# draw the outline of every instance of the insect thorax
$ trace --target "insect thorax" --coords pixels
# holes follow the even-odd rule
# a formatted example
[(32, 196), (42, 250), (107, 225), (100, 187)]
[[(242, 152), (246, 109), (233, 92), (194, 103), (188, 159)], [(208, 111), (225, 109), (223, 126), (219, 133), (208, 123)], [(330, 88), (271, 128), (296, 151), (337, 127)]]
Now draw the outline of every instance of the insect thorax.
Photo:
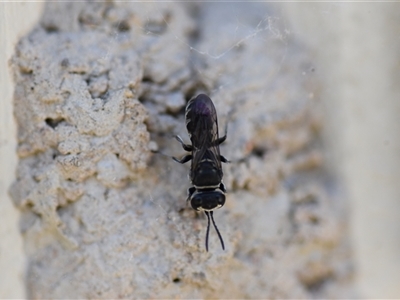
[(217, 168), (216, 167), (212, 162), (204, 161), (206, 162), (202, 162), (193, 170), (191, 170), (191, 178), (192, 182), (197, 188), (201, 188), (218, 187), (222, 180), (222, 170)]

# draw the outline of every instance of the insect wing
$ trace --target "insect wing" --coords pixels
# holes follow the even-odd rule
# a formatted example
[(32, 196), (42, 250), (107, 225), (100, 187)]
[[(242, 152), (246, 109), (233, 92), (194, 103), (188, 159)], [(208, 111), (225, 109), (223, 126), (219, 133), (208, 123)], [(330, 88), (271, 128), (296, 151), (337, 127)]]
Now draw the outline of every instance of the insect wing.
[(213, 140), (218, 139), (218, 129), (217, 116), (215, 108), (210, 98), (203, 94), (201, 94), (196, 97), (191, 99), (188, 103), (186, 107), (186, 112), (185, 116), (186, 120), (186, 126), (192, 142), (192, 145), (197, 148), (206, 147), (212, 145)]
[(186, 126), (192, 142), (193, 148), (193, 152), (192, 169), (195, 170), (198, 164), (205, 159), (212, 161), (215, 166), (218, 170), (222, 170), (219, 146), (216, 142), (219, 137), (217, 116), (215, 108), (210, 98), (203, 94), (201, 94), (190, 100), (186, 108)]
[(212, 163), (218, 171), (219, 170), (222, 174), (222, 167), (220, 157), (220, 153), (219, 146), (217, 145), (212, 145), (208, 147), (203, 147), (199, 149), (194, 149), (193, 152), (192, 165), (192, 169), (195, 170), (199, 163), (203, 161), (204, 160), (212, 161)]

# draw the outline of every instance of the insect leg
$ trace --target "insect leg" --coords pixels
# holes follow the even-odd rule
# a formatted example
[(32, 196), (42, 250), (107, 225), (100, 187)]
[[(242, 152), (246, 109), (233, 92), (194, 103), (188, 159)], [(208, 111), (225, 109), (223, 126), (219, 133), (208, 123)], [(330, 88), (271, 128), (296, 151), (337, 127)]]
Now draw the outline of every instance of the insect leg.
[(227, 136), (226, 133), (225, 135), (221, 137), (216, 140), (216, 145), (220, 145), (221, 144), (226, 140)]
[(226, 163), (230, 163), (230, 161), (224, 157), (225, 156), (220, 155), (220, 161)]
[(226, 193), (226, 189), (224, 183), (221, 182), (219, 186), (219, 188), (222, 192)]
[(181, 137), (177, 135), (175, 135), (175, 139), (179, 142), (180, 142), (182, 146), (185, 151), (191, 152), (193, 149), (192, 145), (185, 144)]
[(190, 187), (188, 190), (188, 196), (186, 200), (187, 201), (189, 201), (194, 192), (195, 192), (196, 188), (194, 187)]
[(221, 137), (216, 140), (216, 145), (220, 145), (221, 144), (226, 140), (227, 136), (228, 127), (228, 123), (227, 122), (225, 128), (225, 132), (224, 136)]
[(187, 155), (185, 156), (181, 159), (180, 160), (174, 157), (172, 157), (173, 160), (179, 163), (183, 164), (191, 160), (192, 159), (192, 155)]

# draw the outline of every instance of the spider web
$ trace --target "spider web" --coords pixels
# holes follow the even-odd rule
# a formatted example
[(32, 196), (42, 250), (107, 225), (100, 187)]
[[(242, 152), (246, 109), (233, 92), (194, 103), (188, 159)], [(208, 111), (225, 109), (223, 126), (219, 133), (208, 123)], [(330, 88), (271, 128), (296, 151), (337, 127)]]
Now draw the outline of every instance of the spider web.
[[(209, 68), (212, 68), (212, 62), (217, 63), (225, 59), (233, 52), (243, 46), (248, 46), (261, 41), (268, 45), (268, 43), (279, 43), (283, 45), (279, 60), (279, 67), (275, 71), (273, 75), (279, 72), (285, 61), (290, 41), (291, 32), (288, 27), (282, 13), (278, 11), (277, 6), (258, 3), (218, 3), (213, 7), (214, 3), (206, 3), (202, 5), (192, 3), (184, 7), (187, 13), (194, 10), (201, 11), (195, 16), (191, 16), (194, 21), (196, 28), (202, 36), (203, 31), (201, 20), (207, 17), (207, 13), (215, 11), (221, 11), (221, 18), (217, 20), (211, 20), (219, 30), (222, 34), (224, 38), (224, 44), (222, 49), (216, 41), (216, 47), (202, 43), (206, 39), (211, 35), (208, 31), (204, 37), (196, 38), (192, 41), (180, 31), (174, 30), (174, 25), (171, 20), (165, 16), (165, 10), (169, 7), (163, 7), (159, 8), (152, 6), (148, 8), (145, 16), (146, 24), (150, 23), (156, 19), (161, 20), (169, 34), (173, 36), (174, 40), (192, 53), (189, 57), (192, 69), (201, 77), (208, 79), (206, 74), (203, 73), (204, 69), (198, 66), (199, 60), (209, 61)], [(141, 30), (144, 35), (161, 38), (164, 33), (155, 32), (138, 24), (134, 25)], [(212, 92), (233, 86), (237, 83), (233, 79), (214, 88)], [(110, 60), (111, 46), (99, 60)], [(121, 37), (122, 33), (116, 29), (112, 34), (112, 38), (117, 40)], [(120, 27), (122, 20), (119, 20), (116, 28)], [(146, 5), (149, 3), (140, 3), (140, 5)], [(204, 7), (208, 7), (204, 12)]]

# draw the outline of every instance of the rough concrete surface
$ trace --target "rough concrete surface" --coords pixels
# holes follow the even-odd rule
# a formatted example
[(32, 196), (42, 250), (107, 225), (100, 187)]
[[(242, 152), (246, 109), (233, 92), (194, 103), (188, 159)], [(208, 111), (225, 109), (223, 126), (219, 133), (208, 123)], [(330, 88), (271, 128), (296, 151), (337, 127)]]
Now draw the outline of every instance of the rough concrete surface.
[[(290, 298), (341, 297), (347, 294), (352, 272), (346, 233), (346, 208), (336, 188), (335, 180), (324, 167), (319, 136), (321, 118), (319, 113), (318, 86), (305, 51), (266, 4), (251, 4), (113, 3), (60, 3), (48, 3), (40, 23), (32, 33), (21, 40), (12, 61), (16, 84), (15, 113), (18, 124), (18, 152), (20, 159), (16, 181), (11, 189), (12, 198), (23, 213), (21, 224), (29, 265), (27, 276), (28, 293), (31, 298)], [(178, 156), (184, 153), (172, 136), (179, 133), (187, 142), (183, 109), (190, 97), (204, 91), (213, 99), (219, 114), (221, 130), (228, 123), (228, 139), (220, 151), (233, 162), (224, 166), (224, 179), (228, 192), (226, 205), (215, 213), (215, 218), (226, 244), (226, 251), (221, 250), (215, 232), (211, 231), (210, 252), (204, 250), (206, 219), (185, 205), (188, 167), (177, 164), (164, 155), (151, 153), (155, 148), (166, 154)]]
[(0, 110), (0, 213), (1, 211), (0, 224), (0, 299), (22, 299), (26, 298), (25, 286), (25, 271), (26, 263), (25, 254), (23, 248), (23, 240), (18, 225), (21, 214), (19, 210), (14, 206), (11, 198), (8, 192), (10, 185), (15, 181), (15, 170), (17, 166), (18, 160), (15, 150), (17, 146), (16, 134), (17, 126), (13, 116), (13, 89), (12, 75), (9, 68), (8, 61), (14, 54), (15, 46), (21, 37), (27, 34), (37, 23), (40, 17), (40, 9), (43, 3), (37, 2), (33, 3), (9, 2), (0, 1), (0, 8), (0, 59), (0, 89), (1, 93)]

